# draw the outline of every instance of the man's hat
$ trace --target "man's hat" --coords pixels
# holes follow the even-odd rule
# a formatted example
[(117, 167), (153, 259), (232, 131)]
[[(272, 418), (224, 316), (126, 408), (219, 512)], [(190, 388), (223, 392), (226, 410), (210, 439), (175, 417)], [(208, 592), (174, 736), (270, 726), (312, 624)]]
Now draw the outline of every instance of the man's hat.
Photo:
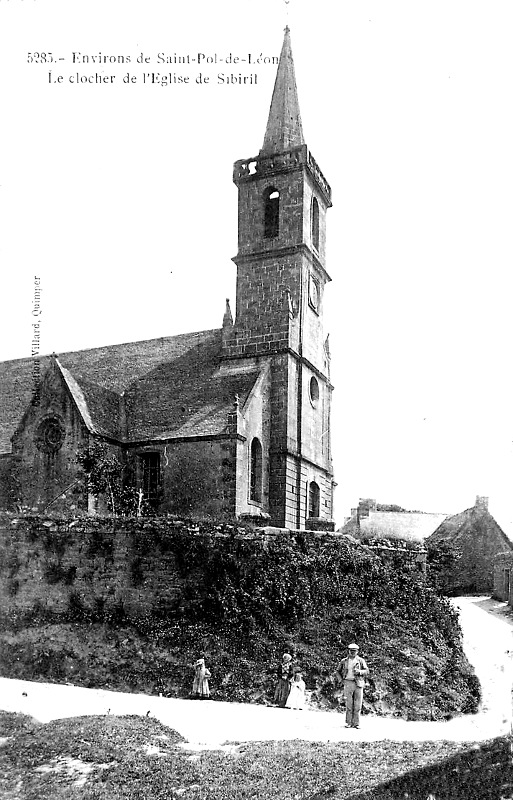
[(358, 650), (359, 648), (359, 647), (356, 643), (352, 643), (348, 645), (348, 649), (351, 650)]

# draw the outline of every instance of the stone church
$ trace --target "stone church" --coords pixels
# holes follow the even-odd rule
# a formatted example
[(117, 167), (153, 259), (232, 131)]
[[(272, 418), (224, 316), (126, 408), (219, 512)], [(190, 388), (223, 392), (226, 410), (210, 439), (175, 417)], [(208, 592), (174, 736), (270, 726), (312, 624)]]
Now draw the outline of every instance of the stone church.
[(330, 350), (323, 331), (323, 298), (329, 278), (325, 264), (326, 213), (331, 204), (331, 189), (304, 141), (288, 27), (285, 32), (262, 149), (254, 158), (236, 161), (232, 177), (238, 189), (238, 240), (235, 320), (227, 300), (221, 328), (157, 339), (0, 363), (0, 504), (4, 509), (71, 510), (95, 510), (86, 478), (76, 458), (96, 441), (118, 457), (132, 486), (137, 488), (155, 513), (228, 514), (265, 520), (276, 526), (294, 529), (331, 527), (334, 485), (330, 444)]

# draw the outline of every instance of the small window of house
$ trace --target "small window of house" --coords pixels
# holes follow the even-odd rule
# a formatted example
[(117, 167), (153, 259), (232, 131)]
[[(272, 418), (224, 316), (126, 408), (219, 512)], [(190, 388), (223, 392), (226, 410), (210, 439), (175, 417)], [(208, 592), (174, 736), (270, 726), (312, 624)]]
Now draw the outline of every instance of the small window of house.
[(278, 236), (279, 232), (279, 193), (275, 188), (271, 187), (266, 190), (264, 197), (264, 238), (274, 238)]
[(311, 212), (311, 235), (313, 247), (318, 251), (319, 249), (319, 205), (317, 199), (314, 197), (312, 201)]
[(318, 484), (314, 481), (312, 481), (309, 486), (309, 518), (315, 518), (319, 517), (320, 511), (320, 489)]
[(254, 438), (251, 443), (250, 466), (250, 500), (259, 503), (262, 501), (262, 447), (258, 438)]

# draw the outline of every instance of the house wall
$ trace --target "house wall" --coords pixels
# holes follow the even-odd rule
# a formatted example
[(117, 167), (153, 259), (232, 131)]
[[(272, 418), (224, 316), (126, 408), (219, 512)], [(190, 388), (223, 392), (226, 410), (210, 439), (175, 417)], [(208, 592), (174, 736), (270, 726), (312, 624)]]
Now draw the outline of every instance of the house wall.
[(500, 553), (495, 557), (493, 567), (493, 596), (498, 599), (504, 601), (508, 601), (511, 605), (513, 593), (513, 553)]
[(497, 551), (502, 547), (502, 542), (494, 542), (493, 537), (487, 536), (486, 532), (479, 531), (473, 536), (473, 545), (468, 544), (462, 551), (455, 570), (448, 578), (447, 589), (452, 592), (492, 592), (494, 583), (494, 570), (493, 561)]

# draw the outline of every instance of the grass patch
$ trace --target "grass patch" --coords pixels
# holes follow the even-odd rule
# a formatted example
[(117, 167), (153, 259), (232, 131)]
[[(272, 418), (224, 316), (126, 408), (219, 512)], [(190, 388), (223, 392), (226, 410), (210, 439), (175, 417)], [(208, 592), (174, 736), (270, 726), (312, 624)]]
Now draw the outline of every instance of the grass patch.
[(13, 712), (0, 711), (0, 738), (6, 737), (10, 737), (22, 732), (32, 732), (41, 725), (38, 721), (29, 716)]
[(182, 736), (155, 720), (142, 717), (84, 717), (57, 721), (31, 727), (22, 716), (18, 722), (0, 712), (0, 723), (12, 731), (11, 738), (0, 750), (0, 798), (23, 800), (65, 800), (167, 800), (184, 796), (193, 800), (249, 800), (255, 798), (270, 800), (368, 800), (425, 800), (430, 794), (437, 800), (495, 800), (511, 796), (513, 781), (509, 744), (504, 738), (480, 745), (451, 742), (397, 743), (393, 742), (328, 744), (304, 742), (274, 742), (243, 744), (228, 750), (190, 752), (179, 747)]

